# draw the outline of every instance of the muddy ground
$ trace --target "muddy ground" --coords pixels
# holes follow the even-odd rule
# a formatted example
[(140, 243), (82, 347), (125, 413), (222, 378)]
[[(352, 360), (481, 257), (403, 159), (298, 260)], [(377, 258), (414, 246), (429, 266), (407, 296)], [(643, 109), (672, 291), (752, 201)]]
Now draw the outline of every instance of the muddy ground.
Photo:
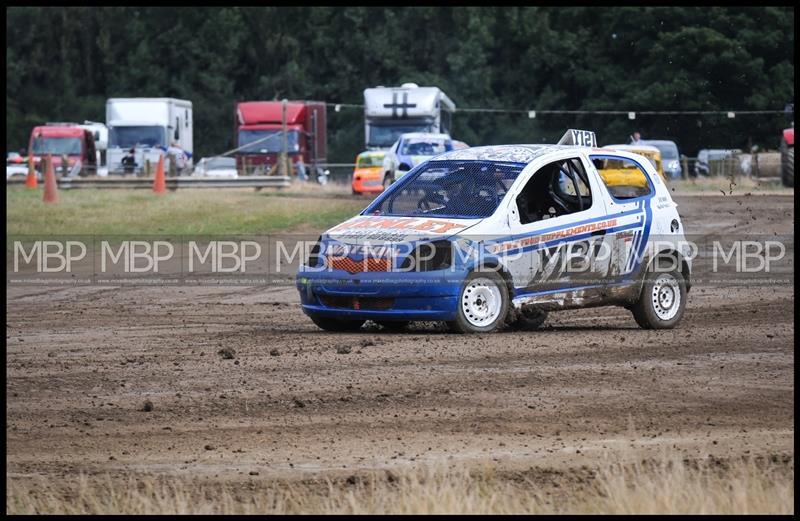
[[(297, 478), (322, 471), (341, 473), (445, 463), (492, 464), (505, 471), (592, 466), (620, 457), (634, 459), (678, 452), (687, 458), (794, 455), (794, 295), (792, 285), (721, 287), (702, 285), (692, 288), (684, 321), (672, 331), (641, 331), (624, 308), (602, 308), (552, 314), (542, 331), (468, 336), (446, 334), (434, 324), (423, 324), (401, 334), (384, 333), (376, 327), (353, 334), (322, 333), (301, 313), (295, 288), (233, 287), (7, 287), (7, 473), (10, 478), (74, 476), (77, 472), (170, 474), (230, 481), (280, 477)], [(686, 195), (676, 197), (689, 233), (709, 234), (748, 230), (769, 234), (794, 234), (793, 196), (723, 196)]]

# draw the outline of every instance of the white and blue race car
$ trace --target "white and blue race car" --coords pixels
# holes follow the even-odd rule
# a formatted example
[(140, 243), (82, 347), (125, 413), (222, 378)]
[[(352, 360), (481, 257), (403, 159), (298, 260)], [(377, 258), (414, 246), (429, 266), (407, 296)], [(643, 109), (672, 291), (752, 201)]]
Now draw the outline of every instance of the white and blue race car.
[(383, 181), (384, 189), (401, 178), (413, 168), (437, 155), (454, 150), (454, 143), (448, 134), (415, 132), (401, 134), (399, 138), (385, 154), (383, 165), (384, 174)]
[[(370, 319), (389, 329), (403, 328), (411, 321), (445, 321), (452, 330), (463, 332), (488, 332), (507, 325), (531, 330), (543, 324), (549, 311), (595, 306), (618, 305), (629, 309), (642, 328), (672, 328), (682, 319), (690, 286), (691, 253), (676, 206), (663, 182), (647, 158), (628, 152), (597, 148), (594, 132), (569, 130), (557, 145), (509, 145), (468, 148), (442, 154), (413, 168), (358, 215), (326, 231), (313, 246), (296, 279), (303, 310), (320, 328), (331, 331), (353, 331)], [(604, 170), (617, 172), (624, 168), (626, 175), (603, 176)]]

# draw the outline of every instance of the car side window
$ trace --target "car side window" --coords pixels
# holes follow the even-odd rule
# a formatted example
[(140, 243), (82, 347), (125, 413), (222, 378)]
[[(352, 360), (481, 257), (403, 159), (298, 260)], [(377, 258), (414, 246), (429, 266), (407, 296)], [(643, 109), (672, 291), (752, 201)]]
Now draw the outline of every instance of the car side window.
[(610, 156), (592, 157), (592, 161), (602, 180), (613, 197), (617, 199), (632, 199), (649, 195), (653, 190), (647, 176), (640, 166), (635, 162), (626, 158)]
[(544, 166), (534, 173), (516, 199), (521, 225), (588, 210), (592, 205), (592, 196), (587, 175), (579, 158), (571, 158), (566, 160), (555, 161)]

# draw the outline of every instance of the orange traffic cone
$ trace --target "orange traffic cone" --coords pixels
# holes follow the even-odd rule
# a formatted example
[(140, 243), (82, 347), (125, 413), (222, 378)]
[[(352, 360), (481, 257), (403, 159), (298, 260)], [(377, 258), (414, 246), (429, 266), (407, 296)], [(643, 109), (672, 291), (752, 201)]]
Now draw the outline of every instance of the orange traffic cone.
[(32, 154), (28, 157), (28, 171), (25, 184), (27, 188), (32, 189), (36, 189), (38, 186), (38, 182), (37, 175), (35, 169), (34, 162), (34, 158)]
[(153, 187), (153, 193), (166, 193), (166, 185), (164, 167), (164, 157), (165, 156), (161, 155), (156, 169), (155, 177)]
[(47, 158), (46, 171), (44, 182), (44, 188), (43, 201), (46, 203), (58, 203), (57, 183), (54, 169), (52, 161), (52, 157), (48, 154)]

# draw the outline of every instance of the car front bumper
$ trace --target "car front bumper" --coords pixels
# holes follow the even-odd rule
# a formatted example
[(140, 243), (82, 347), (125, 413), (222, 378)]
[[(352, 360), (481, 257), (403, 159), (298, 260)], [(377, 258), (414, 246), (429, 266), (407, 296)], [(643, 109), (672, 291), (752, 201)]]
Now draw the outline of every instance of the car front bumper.
[(348, 319), (379, 320), (426, 320), (435, 321), (455, 319), (459, 296), (465, 273), (448, 270), (406, 273), (394, 272), (366, 272), (352, 274), (346, 271), (334, 270), (319, 272), (301, 269), (296, 278), (296, 285), (300, 295), (302, 309), (307, 315)]

